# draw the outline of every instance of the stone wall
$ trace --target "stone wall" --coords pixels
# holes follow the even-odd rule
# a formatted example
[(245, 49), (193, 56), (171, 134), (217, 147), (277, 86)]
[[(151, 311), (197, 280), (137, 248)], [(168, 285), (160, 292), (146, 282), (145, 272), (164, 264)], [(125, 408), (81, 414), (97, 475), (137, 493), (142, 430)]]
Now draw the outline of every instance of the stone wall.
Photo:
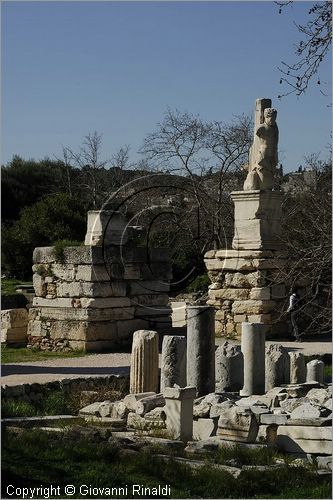
[(169, 281), (172, 275), (168, 249), (147, 249), (143, 247), (134, 248), (129, 245), (111, 245), (107, 246), (81, 246), (64, 248), (60, 255), (53, 247), (35, 248), (33, 256), (33, 282), (36, 296), (33, 301), (33, 306), (29, 311), (28, 340), (30, 344), (47, 350), (82, 349), (89, 351), (97, 351), (106, 350), (131, 341), (132, 333), (139, 329), (151, 329), (162, 331), (170, 326), (171, 309), (168, 303)]
[(11, 386), (5, 385), (1, 385), (1, 398), (2, 402), (10, 400), (19, 400), (33, 403), (42, 398), (55, 391), (63, 391), (67, 394), (71, 394), (84, 391), (97, 391), (101, 390), (118, 391), (124, 393), (128, 392), (129, 386), (129, 376), (109, 375), (110, 376), (79, 377), (49, 382), (41, 384), (37, 383), (25, 383)]
[[(209, 287), (207, 304), (213, 306), (216, 311), (215, 317), (216, 335), (231, 337), (241, 335), (241, 322), (258, 323), (263, 323), (271, 325), (270, 336), (288, 334), (289, 328), (286, 315), (281, 315), (288, 307), (291, 283), (282, 282), (281, 271), (290, 268), (291, 260), (284, 252), (272, 250), (210, 250), (205, 255), (205, 264), (212, 283)], [(294, 284), (302, 287), (302, 282)]]

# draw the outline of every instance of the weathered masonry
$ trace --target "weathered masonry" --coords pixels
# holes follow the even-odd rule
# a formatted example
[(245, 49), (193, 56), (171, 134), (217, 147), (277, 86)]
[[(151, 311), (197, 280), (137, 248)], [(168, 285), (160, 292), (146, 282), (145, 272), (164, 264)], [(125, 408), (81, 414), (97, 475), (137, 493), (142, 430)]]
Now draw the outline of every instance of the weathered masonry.
[(241, 335), (242, 322), (270, 324), (268, 335), (285, 334), (289, 331), (285, 313), (291, 286), (306, 287), (307, 282), (290, 283), (287, 270), (297, 265), (284, 249), (280, 235), (281, 223), (282, 191), (275, 190), (275, 178), (277, 170), (277, 156), (278, 130), (275, 122), (276, 112), (271, 106), (271, 99), (256, 99), (254, 140), (251, 148), (248, 167), (249, 171), (242, 191), (233, 191), (231, 195), (235, 208), (234, 236), (231, 249), (210, 250), (205, 255), (205, 264), (212, 283), (209, 287), (209, 297), (207, 304), (215, 307), (215, 325), (216, 333), (225, 336)]
[[(131, 242), (130, 231), (126, 224), (126, 220), (119, 214), (115, 219), (110, 219), (111, 213), (94, 211), (88, 213), (88, 230), (85, 241), (85, 246), (65, 247), (59, 256), (54, 247), (42, 247), (34, 249), (33, 260), (33, 280), (36, 297), (29, 312), (28, 342), (36, 347), (60, 350), (64, 348), (81, 349), (88, 351), (99, 351), (109, 349), (131, 341), (133, 332), (140, 329), (154, 329), (161, 332), (170, 327), (171, 310), (168, 297), (169, 281), (172, 275), (168, 249), (158, 248), (134, 247)], [(91, 222), (92, 217), (96, 220), (95, 224)]]

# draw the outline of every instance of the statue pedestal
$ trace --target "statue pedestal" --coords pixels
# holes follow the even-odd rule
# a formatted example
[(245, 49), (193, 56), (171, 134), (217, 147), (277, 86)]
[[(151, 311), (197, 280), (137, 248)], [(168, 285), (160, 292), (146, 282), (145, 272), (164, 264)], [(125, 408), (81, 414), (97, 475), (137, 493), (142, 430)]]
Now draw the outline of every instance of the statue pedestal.
[(270, 326), (268, 335), (284, 334), (289, 333), (285, 315), (281, 313), (287, 309), (290, 285), (286, 281), (285, 270), (289, 269), (292, 264), (292, 260), (285, 251), (281, 250), (281, 244), (279, 240), (281, 212), (282, 192), (275, 191), (251, 190), (253, 191), (237, 191), (230, 193), (235, 205), (235, 224), (233, 244), (231, 250), (224, 249), (207, 252), (205, 256), (205, 263), (212, 283), (209, 288), (207, 304), (212, 306), (216, 309), (215, 324), (217, 334), (228, 337), (241, 334), (241, 326), (242, 322), (257, 323), (263, 323)]
[(234, 250), (276, 250), (280, 249), (282, 245), (279, 241), (282, 197), (282, 192), (278, 191), (266, 191), (255, 190), (251, 191), (235, 191), (230, 194), (235, 206), (235, 217), (234, 236), (232, 246)]

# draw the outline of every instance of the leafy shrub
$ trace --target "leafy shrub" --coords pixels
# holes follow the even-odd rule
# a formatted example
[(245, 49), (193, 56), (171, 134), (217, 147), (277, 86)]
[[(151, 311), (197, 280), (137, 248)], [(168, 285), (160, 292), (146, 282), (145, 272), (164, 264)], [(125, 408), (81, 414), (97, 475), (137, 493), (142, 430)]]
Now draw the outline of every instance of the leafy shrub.
[(75, 246), (80, 246), (82, 245), (82, 241), (72, 240), (57, 240), (54, 244), (54, 253), (55, 257), (59, 262), (63, 262), (64, 260), (64, 252), (65, 248)]
[(188, 292), (208, 291), (208, 287), (211, 283), (211, 282), (207, 274), (204, 274), (197, 276), (193, 281), (187, 288)]

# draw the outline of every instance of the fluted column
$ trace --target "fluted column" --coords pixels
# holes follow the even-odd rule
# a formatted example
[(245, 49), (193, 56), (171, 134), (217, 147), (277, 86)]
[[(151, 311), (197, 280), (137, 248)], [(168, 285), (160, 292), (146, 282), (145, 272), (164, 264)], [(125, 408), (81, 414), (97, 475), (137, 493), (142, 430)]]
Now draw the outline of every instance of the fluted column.
[(134, 331), (133, 337), (130, 372), (130, 393), (157, 392), (158, 382), (158, 335), (156, 331), (143, 330)]

